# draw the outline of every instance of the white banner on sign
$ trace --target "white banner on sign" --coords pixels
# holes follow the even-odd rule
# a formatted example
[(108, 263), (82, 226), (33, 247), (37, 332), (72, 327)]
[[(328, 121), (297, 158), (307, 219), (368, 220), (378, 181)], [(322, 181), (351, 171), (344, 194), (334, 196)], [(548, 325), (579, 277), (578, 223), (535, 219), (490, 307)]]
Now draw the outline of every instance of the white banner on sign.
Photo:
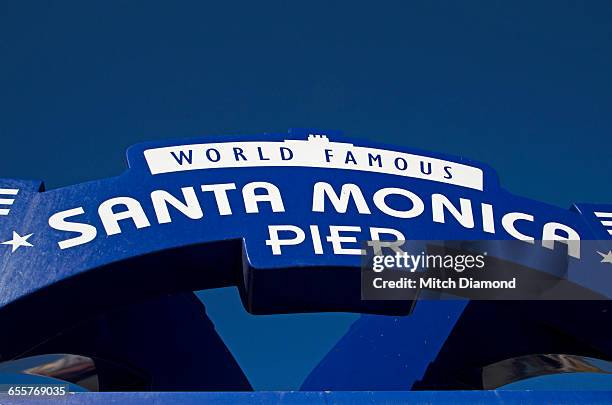
[(224, 168), (269, 167), (307, 167), (352, 170), (387, 174), (429, 180), (483, 191), (483, 171), (479, 168), (440, 159), (389, 150), (354, 146), (353, 144), (333, 142), (329, 141), (326, 136), (312, 135), (306, 140), (229, 142), (172, 146), (145, 150), (144, 155), (152, 175), (195, 170)]

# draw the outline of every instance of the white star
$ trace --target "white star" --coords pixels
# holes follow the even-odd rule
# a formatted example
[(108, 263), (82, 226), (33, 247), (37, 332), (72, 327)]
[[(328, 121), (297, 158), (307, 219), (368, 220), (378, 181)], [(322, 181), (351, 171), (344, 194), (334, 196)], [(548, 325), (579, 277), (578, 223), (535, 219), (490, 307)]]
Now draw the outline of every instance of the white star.
[(597, 252), (602, 258), (601, 263), (608, 263), (612, 264), (612, 250), (609, 250), (608, 253), (605, 254), (598, 251)]
[(32, 233), (24, 236), (20, 236), (17, 232), (13, 231), (13, 238), (10, 240), (1, 243), (1, 244), (10, 245), (12, 246), (12, 252), (15, 252), (19, 247), (24, 246), (32, 247), (33, 245), (31, 243), (27, 242), (27, 239), (33, 235)]

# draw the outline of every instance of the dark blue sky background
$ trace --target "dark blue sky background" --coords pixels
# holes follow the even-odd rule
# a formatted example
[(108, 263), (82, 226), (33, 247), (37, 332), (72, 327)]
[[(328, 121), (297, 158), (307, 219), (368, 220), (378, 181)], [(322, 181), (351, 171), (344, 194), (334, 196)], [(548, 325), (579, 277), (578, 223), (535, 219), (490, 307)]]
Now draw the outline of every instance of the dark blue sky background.
[[(502, 185), (514, 193), (566, 207), (573, 202), (612, 202), (612, 3), (608, 1), (350, 2), (135, 2), (0, 2), (0, 177), (44, 179), (48, 188), (119, 174), (125, 167), (124, 150), (139, 141), (173, 137), (284, 131), (290, 127), (313, 127), (344, 130), (346, 135), (464, 156), (490, 164), (499, 173)], [(244, 314), (232, 290), (207, 293), (210, 313), (254, 384), (261, 388), (298, 385), (305, 373), (355, 318), (351, 315), (305, 315), (297, 317), (264, 317), (256, 319)]]

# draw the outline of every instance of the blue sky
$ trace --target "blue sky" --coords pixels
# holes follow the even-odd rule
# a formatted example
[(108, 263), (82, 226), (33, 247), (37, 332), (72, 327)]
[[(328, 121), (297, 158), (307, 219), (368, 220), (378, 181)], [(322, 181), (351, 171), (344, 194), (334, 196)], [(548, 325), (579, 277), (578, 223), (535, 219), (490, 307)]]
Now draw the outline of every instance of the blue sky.
[[(612, 3), (605, 1), (579, 1), (355, 2), (107, 2), (0, 2), (0, 177), (43, 179), (49, 188), (115, 175), (125, 169), (125, 148), (144, 140), (219, 134), (282, 132), (291, 127), (312, 127), (342, 130), (349, 136), (463, 156), (487, 163), (498, 171), (503, 186), (515, 193), (568, 208), (572, 202), (612, 202), (612, 74)], [(274, 381), (290, 386), (297, 384), (315, 359), (347, 328), (355, 315), (308, 315), (253, 318), (243, 312), (234, 292), (226, 290), (207, 293), (204, 299), (219, 330), (258, 387), (269, 388)], [(257, 369), (265, 353), (274, 351), (276, 357), (268, 370)]]

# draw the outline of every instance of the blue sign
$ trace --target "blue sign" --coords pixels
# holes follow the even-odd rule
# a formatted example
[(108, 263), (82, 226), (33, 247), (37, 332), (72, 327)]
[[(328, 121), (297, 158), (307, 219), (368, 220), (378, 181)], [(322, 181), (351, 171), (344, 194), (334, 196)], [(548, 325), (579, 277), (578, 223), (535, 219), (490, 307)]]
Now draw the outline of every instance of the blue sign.
[[(287, 134), (173, 140), (138, 144), (127, 150), (129, 168), (121, 176), (45, 191), (42, 182), (0, 178), (0, 319), (32, 312), (43, 318), (72, 310), (97, 311), (161, 294), (231, 286), (239, 287), (245, 308), (254, 314), (330, 311), (342, 311), (409, 316), (402, 324), (402, 336), (407, 331), (406, 359), (413, 359), (407, 371), (404, 363), (385, 360), (387, 372), (380, 374), (380, 389), (416, 386), (452, 335), (464, 320), (469, 301), (426, 302), (361, 300), (359, 272), (363, 241), (428, 240), (515, 240), (567, 258), (567, 279), (607, 299), (611, 296), (612, 248), (612, 204), (577, 204), (567, 210), (510, 194), (500, 187), (495, 171), (483, 164), (451, 156), (345, 139), (338, 133), (296, 129)], [(323, 362), (304, 384), (306, 389), (360, 388), (359, 376), (347, 381), (330, 376), (343, 360)], [(18, 347), (23, 335), (3, 336), (4, 343)], [(42, 319), (47, 328), (62, 320)], [(371, 364), (382, 362), (383, 357), (373, 356)], [(362, 380), (372, 381), (370, 373), (365, 373)]]

